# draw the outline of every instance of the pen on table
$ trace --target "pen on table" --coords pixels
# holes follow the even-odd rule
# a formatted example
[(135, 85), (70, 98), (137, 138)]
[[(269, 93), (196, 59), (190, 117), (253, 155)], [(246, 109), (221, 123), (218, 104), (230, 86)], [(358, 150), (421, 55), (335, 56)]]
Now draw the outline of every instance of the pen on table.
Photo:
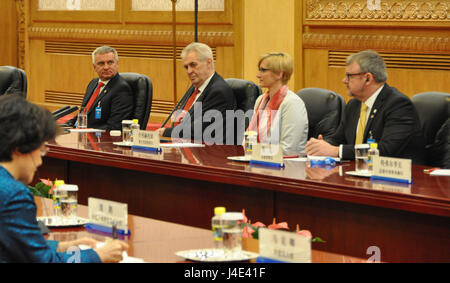
[(432, 172), (436, 170), (439, 170), (441, 168), (431, 168), (429, 169), (424, 169), (424, 173), (426, 174), (430, 174)]
[(112, 227), (112, 233), (113, 239), (118, 239), (117, 229), (117, 225), (116, 222), (113, 222)]
[(285, 156), (282, 158), (286, 159), (292, 158), (296, 158), (300, 157), (297, 155), (293, 155), (295, 156)]

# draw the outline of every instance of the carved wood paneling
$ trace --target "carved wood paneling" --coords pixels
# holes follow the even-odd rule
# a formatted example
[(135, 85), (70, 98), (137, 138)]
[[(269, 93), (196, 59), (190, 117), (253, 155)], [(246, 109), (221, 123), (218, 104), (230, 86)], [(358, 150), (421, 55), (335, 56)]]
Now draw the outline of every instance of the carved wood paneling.
[(347, 49), (352, 50), (360, 50), (369, 49), (394, 51), (415, 52), (427, 52), (450, 53), (450, 38), (437, 36), (430, 37), (422, 36), (407, 36), (383, 34), (372, 35), (368, 34), (354, 34), (306, 33), (303, 36), (303, 48), (315, 48), (337, 50)]
[(17, 24), (18, 56), (18, 67), (22, 69), (25, 69), (25, 54), (26, 34), (25, 36), (26, 27), (25, 0), (16, 0), (17, 20)]
[(375, 3), (375, 1), (359, 0), (305, 0), (306, 19), (309, 20), (355, 20), (382, 21), (388, 20), (391, 21), (403, 21), (407, 20), (422, 21), (437, 21), (446, 22), (450, 21), (450, 1), (436, 1), (416, 0), (412, 1), (390, 0), (386, 0), (380, 1), (380, 9), (368, 9), (368, 3)]
[(154, 114), (163, 114), (165, 115), (170, 114), (173, 109), (175, 105), (173, 102), (158, 100), (153, 99), (152, 104), (151, 113)]
[(51, 103), (67, 105), (75, 105), (79, 106), (82, 102), (84, 97), (84, 93), (77, 93), (58, 91), (50, 90), (46, 90), (45, 93), (45, 103)]
[[(144, 45), (130, 44), (115, 44), (109, 44), (116, 49), (120, 57), (144, 58), (153, 59), (173, 59), (173, 47), (171, 46)], [(104, 42), (88, 43), (85, 42), (45, 41), (45, 52), (48, 53), (79, 55), (90, 55), (97, 47), (105, 44)], [(177, 59), (179, 59), (184, 46), (178, 46), (176, 52)], [(216, 58), (216, 47), (212, 48), (214, 59)]]
[[(29, 30), (29, 37), (32, 39), (40, 39), (77, 40), (101, 42), (125, 42), (172, 45), (172, 31), (129, 30), (99, 29), (79, 28), (51, 27), (31, 27)], [(234, 32), (199, 32), (199, 41), (203, 42), (211, 46), (234, 46)], [(177, 43), (181, 45), (186, 45), (194, 41), (194, 32), (186, 31), (179, 31), (177, 34)]]
[[(420, 54), (413, 54), (391, 53), (379, 52), (380, 56), (382, 56), (385, 62), (387, 68), (404, 69), (412, 69), (433, 70), (450, 71), (450, 55), (442, 55)], [(349, 51), (329, 51), (328, 56), (328, 66), (342, 67), (346, 67), (346, 60), (348, 56), (354, 53)]]

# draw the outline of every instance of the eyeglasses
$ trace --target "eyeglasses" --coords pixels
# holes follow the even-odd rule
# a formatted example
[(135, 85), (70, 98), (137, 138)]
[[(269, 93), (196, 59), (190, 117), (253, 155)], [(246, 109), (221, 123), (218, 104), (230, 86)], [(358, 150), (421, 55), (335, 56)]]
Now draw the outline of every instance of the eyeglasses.
[(271, 71), (271, 69), (268, 69), (260, 67), (258, 70), (260, 73), (263, 73), (267, 71)]
[(349, 80), (350, 80), (351, 77), (357, 75), (362, 75), (368, 73), (366, 72), (361, 72), (357, 73), (352, 73), (354, 74), (350, 73), (345, 73), (345, 75), (348, 81)]
[(47, 156), (45, 155), (47, 154), (49, 150), (48, 147), (47, 148), (44, 144), (42, 148), (40, 148), (40, 151), (41, 157)]

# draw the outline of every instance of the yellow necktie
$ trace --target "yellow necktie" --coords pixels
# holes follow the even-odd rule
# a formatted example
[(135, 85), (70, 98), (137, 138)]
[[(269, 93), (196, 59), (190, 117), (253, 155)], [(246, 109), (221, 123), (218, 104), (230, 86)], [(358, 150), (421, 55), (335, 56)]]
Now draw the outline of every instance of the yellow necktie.
[(366, 119), (367, 105), (364, 103), (362, 103), (361, 106), (359, 123), (358, 130), (356, 136), (355, 144), (362, 144), (363, 142), (364, 130), (365, 132)]

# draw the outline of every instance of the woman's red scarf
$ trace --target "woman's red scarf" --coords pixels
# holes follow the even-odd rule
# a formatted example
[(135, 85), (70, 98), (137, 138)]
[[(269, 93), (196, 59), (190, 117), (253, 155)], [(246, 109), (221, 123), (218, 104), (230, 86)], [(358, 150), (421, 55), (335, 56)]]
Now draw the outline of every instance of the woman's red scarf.
[[(269, 94), (270, 93), (266, 92), (263, 97), (260, 101), (256, 109), (256, 111), (253, 115), (249, 126), (247, 131), (258, 131), (257, 139), (258, 143), (265, 141), (268, 134), (270, 135), (270, 131), (272, 122), (278, 110), (286, 95), (289, 87), (285, 85), (280, 88), (280, 90), (269, 100)], [(267, 103), (268, 100), (270, 101)]]

